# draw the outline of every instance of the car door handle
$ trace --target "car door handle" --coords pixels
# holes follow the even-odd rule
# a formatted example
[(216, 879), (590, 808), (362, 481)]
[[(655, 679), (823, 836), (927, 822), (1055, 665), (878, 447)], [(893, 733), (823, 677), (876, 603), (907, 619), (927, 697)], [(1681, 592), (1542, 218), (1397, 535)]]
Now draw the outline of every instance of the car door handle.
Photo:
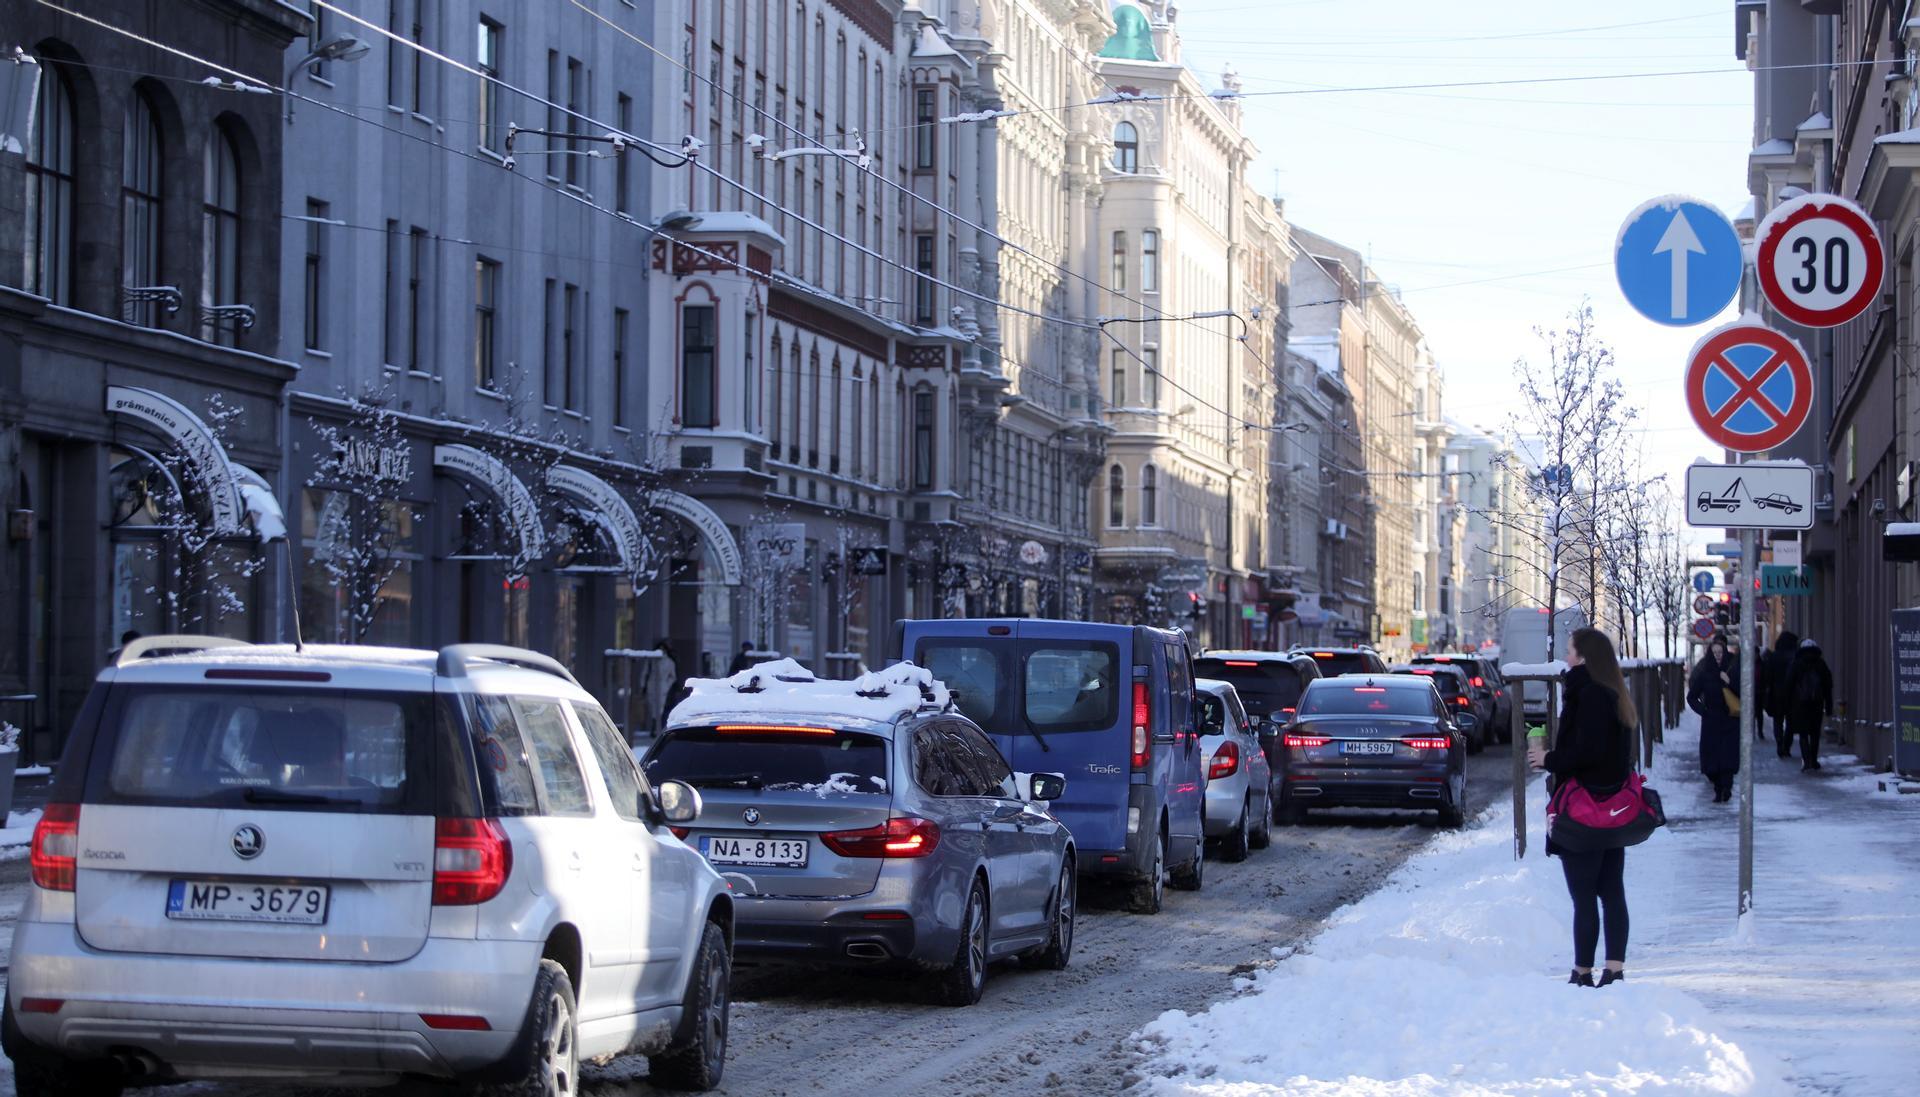
[(584, 864), (581, 852), (578, 849), (570, 851), (570, 858), (568, 867), (570, 871), (577, 872), (583, 871)]
[(632, 852), (632, 858), (631, 867), (633, 872), (644, 872), (646, 867), (646, 856), (642, 851), (636, 850)]

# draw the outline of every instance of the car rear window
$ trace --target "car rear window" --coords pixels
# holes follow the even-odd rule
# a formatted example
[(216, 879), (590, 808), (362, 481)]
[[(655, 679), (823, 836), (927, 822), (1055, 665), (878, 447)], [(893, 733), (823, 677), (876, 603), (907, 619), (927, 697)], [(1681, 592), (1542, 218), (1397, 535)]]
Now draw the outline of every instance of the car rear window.
[(1362, 673), (1378, 669), (1371, 665), (1367, 656), (1361, 653), (1333, 653), (1325, 654), (1315, 653), (1313, 657), (1318, 665), (1323, 676), (1331, 677), (1352, 673)]
[(982, 727), (999, 728), (1009, 721), (1013, 707), (1012, 692), (1013, 672), (1011, 643), (1006, 641), (980, 640), (929, 640), (919, 642), (914, 661), (926, 668), (947, 687), (960, 711)]
[(431, 812), (433, 706), (431, 694), (258, 687), (154, 686), (116, 688), (102, 721), (102, 741), (111, 745), (96, 753), (88, 798), (107, 802), (183, 806), (406, 814)]
[(922, 640), (916, 648), (914, 661), (931, 671), (952, 693), (959, 710), (986, 731), (1008, 733), (1028, 727), (1045, 735), (1109, 729), (1117, 725), (1122, 694), (1120, 653), (1117, 645), (1106, 641), (1032, 640), (1016, 645), (1012, 640), (944, 638)]
[(1423, 684), (1367, 684), (1363, 681), (1351, 683), (1316, 683), (1304, 692), (1299, 713), (1302, 717), (1320, 715), (1433, 716), (1431, 688)]
[(671, 730), (649, 750), (642, 768), (648, 781), (679, 780), (698, 787), (804, 791), (825, 795), (888, 795), (888, 740), (874, 735), (813, 727), (789, 729), (741, 725)]
[(1298, 672), (1289, 663), (1272, 660), (1236, 660), (1208, 657), (1194, 660), (1195, 676), (1221, 680), (1233, 684), (1248, 713), (1255, 717), (1265, 717), (1296, 706), (1303, 686)]

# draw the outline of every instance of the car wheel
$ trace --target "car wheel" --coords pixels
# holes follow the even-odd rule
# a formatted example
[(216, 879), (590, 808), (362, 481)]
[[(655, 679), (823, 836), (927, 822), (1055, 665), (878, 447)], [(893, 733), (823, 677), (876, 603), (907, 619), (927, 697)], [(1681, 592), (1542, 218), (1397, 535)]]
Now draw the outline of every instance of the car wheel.
[(1261, 809), (1257, 816), (1259, 823), (1252, 836), (1251, 844), (1254, 849), (1265, 849), (1270, 847), (1272, 839), (1271, 830), (1272, 809), (1270, 792), (1261, 802)]
[(1191, 859), (1185, 867), (1172, 870), (1169, 880), (1175, 888), (1187, 891), (1198, 891), (1202, 889), (1204, 881), (1204, 837), (1195, 840)]
[(1448, 829), (1459, 829), (1464, 827), (1467, 815), (1466, 797), (1464, 779), (1455, 785), (1450, 792), (1451, 802), (1439, 810), (1439, 822), (1442, 827)]
[(579, 1091), (579, 1064), (577, 1044), (577, 1004), (571, 981), (564, 968), (552, 959), (542, 959), (539, 965), (521, 1035), (509, 1060), (508, 1082), (501, 1086), (489, 1087), (481, 1091), (502, 1097), (576, 1097)]
[(705, 927), (685, 997), (681, 1030), (675, 1042), (664, 1053), (649, 1058), (649, 1081), (658, 1088), (707, 1092), (719, 1084), (724, 1068), (729, 1023), (730, 954), (722, 928), (710, 921)]
[(951, 966), (931, 978), (930, 987), (935, 1003), (950, 1006), (969, 1006), (979, 1002), (984, 985), (988, 946), (987, 897), (982, 884), (976, 879), (969, 894), (960, 927), (960, 937)]
[(1153, 859), (1146, 877), (1132, 886), (1129, 907), (1133, 913), (1150, 915), (1159, 913), (1163, 907), (1166, 870), (1167, 841), (1165, 832), (1161, 831), (1154, 848)]
[(29, 1042), (15, 1027), (10, 1002), (0, 1014), (0, 1035), (4, 1035), (5, 1052), (12, 1058), (16, 1094), (20, 1097), (120, 1097), (124, 1090), (123, 1078), (111, 1063), (71, 1060)]
[(1251, 844), (1252, 810), (1251, 798), (1249, 794), (1232, 832), (1221, 841), (1221, 858), (1228, 862), (1242, 862), (1247, 858)]
[(1052, 925), (1048, 943), (1032, 959), (1033, 966), (1050, 970), (1063, 970), (1068, 966), (1072, 952), (1077, 912), (1077, 877), (1074, 862), (1069, 858), (1063, 860), (1061, 873), (1052, 902)]

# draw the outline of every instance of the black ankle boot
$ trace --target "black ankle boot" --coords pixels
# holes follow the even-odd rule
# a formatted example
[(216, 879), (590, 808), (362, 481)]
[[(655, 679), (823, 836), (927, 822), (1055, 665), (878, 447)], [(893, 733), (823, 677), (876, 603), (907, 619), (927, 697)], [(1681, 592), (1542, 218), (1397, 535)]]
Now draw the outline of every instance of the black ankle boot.
[(1570, 973), (1568, 984), (1587, 987), (1592, 987), (1596, 985), (1591, 972), (1580, 972), (1576, 970)]
[(1602, 974), (1596, 986), (1603, 987), (1613, 983), (1626, 981), (1624, 971), (1617, 971), (1608, 968)]

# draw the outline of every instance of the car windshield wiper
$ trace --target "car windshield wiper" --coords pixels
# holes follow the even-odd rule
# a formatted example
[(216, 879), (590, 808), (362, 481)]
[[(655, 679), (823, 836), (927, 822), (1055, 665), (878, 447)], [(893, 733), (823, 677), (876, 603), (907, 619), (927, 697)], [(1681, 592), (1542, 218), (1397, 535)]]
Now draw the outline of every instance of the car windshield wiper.
[(760, 773), (745, 773), (743, 774), (721, 774), (684, 777), (679, 779), (690, 785), (704, 787), (739, 787), (755, 790), (764, 789), (764, 779)]
[(270, 787), (255, 786), (244, 789), (243, 798), (250, 803), (307, 804), (335, 804), (356, 802), (308, 793), (294, 792)]
[(1046, 739), (1028, 722), (1025, 726), (1026, 732), (1034, 738), (1039, 744), (1044, 752), (1050, 752), (1051, 748)]

